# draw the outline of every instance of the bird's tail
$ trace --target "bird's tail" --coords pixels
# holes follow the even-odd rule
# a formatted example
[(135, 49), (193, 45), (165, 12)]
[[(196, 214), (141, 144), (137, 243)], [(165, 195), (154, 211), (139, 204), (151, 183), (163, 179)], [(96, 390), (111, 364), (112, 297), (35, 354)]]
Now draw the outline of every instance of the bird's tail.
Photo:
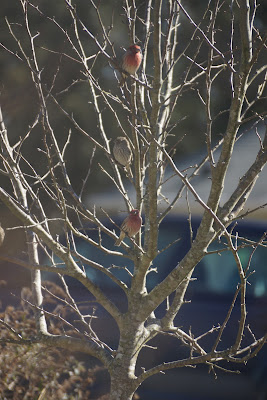
[(133, 175), (129, 164), (126, 166), (125, 166), (127, 174), (131, 179), (133, 179)]
[(120, 246), (126, 235), (125, 236), (125, 232), (121, 231), (119, 238), (116, 240), (115, 245), (116, 246)]
[(119, 82), (119, 86), (122, 87), (123, 87), (126, 81), (127, 75), (123, 73), (121, 73), (121, 78)]

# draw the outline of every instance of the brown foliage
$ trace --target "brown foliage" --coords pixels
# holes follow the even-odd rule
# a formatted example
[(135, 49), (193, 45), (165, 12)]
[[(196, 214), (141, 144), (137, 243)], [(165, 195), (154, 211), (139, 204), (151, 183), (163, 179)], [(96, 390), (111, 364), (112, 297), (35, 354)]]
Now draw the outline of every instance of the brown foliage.
[[(106, 400), (108, 396), (102, 392), (108, 391), (106, 374), (104, 368), (91, 361), (91, 368), (85, 365), (84, 361), (80, 359), (80, 355), (54, 348), (48, 348), (39, 344), (25, 345), (9, 343), (7, 344), (1, 344), (0, 363), (0, 399), (26, 400), (30, 399), (49, 400), (67, 399), (72, 400), (90, 398)], [(7, 306), (4, 312), (0, 312), (0, 318), (13, 328), (23, 338), (33, 337), (35, 330), (35, 322), (32, 308), (27, 301), (30, 302), (31, 294), (28, 288), (22, 289), (22, 299), (18, 308), (11, 305)], [(66, 315), (66, 309), (55, 300), (48, 295), (45, 295), (45, 299), (46, 307), (57, 314)], [(47, 281), (45, 286), (58, 295), (62, 295), (62, 289), (58, 286)], [(60, 322), (53, 318), (50, 327), (51, 333), (57, 334), (60, 328), (59, 326)], [(1, 331), (1, 339), (11, 339), (10, 331), (2, 326)], [(106, 381), (104, 385), (103, 380)]]

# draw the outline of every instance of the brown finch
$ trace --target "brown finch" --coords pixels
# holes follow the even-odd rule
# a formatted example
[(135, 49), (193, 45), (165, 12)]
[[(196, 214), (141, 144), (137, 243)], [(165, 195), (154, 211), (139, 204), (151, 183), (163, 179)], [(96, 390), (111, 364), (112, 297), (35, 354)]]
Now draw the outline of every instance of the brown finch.
[(130, 167), (130, 165), (132, 161), (132, 151), (130, 147), (129, 141), (124, 137), (117, 137), (114, 142), (113, 153), (115, 160), (120, 164), (125, 167), (129, 175), (132, 177), (132, 173)]
[[(133, 44), (127, 50), (123, 57), (122, 62), (122, 69), (131, 75), (135, 75), (135, 74), (140, 66), (142, 59), (142, 55), (140, 46)], [(127, 75), (122, 73), (122, 78), (119, 85), (123, 85), (127, 76)]]
[(130, 237), (134, 237), (139, 231), (141, 227), (142, 223), (142, 219), (140, 215), (139, 210), (135, 209), (133, 209), (123, 222), (120, 229), (121, 229), (120, 236), (115, 243), (115, 246), (120, 246), (121, 243), (124, 239), (126, 235)]

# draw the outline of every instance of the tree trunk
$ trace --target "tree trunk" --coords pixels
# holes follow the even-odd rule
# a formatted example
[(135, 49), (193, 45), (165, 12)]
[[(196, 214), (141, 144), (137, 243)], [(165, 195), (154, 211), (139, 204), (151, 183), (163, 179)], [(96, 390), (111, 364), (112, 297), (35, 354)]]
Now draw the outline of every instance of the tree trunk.
[(130, 378), (124, 369), (119, 368), (113, 375), (111, 372), (111, 381), (110, 396), (110, 400), (132, 400), (134, 394), (136, 390), (134, 383), (133, 378)]
[(120, 341), (116, 357), (109, 370), (111, 379), (110, 400), (131, 400), (139, 385), (137, 382), (137, 378), (135, 375), (135, 371), (136, 361), (141, 347), (146, 338), (146, 331), (143, 323), (140, 323), (134, 320), (134, 315), (129, 312), (125, 317), (120, 330)]
[[(135, 369), (136, 359), (136, 355), (125, 355), (124, 352), (118, 352), (116, 358), (112, 367), (110, 371), (111, 383), (110, 396), (110, 400), (131, 400), (137, 388), (136, 383)], [(129, 341), (131, 345), (133, 341), (131, 336), (129, 336), (130, 340)], [(119, 349), (123, 348), (119, 345)]]

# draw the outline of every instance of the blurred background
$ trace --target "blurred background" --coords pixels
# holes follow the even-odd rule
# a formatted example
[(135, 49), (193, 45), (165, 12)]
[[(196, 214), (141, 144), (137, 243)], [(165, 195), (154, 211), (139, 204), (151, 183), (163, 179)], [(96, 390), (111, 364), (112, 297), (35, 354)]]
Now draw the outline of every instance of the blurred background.
[[(82, 128), (95, 138), (101, 142), (93, 104), (91, 102), (89, 87), (80, 63), (73, 60), (78, 58), (62, 32), (53, 22), (53, 18), (71, 34), (74, 26), (64, 1), (44, 0), (33, 0), (32, 4), (39, 7), (41, 13), (28, 4), (31, 32), (39, 35), (35, 40), (39, 65), (46, 88), (51, 91), (65, 109), (73, 115)], [(0, 101), (7, 130), (12, 145), (24, 136), (34, 121), (39, 111), (39, 102), (36, 90), (32, 82), (30, 72), (10, 31), (15, 34), (30, 57), (30, 46), (21, 5), (17, 0), (2, 1), (0, 11)], [(205, 75), (191, 89), (183, 91), (177, 102), (171, 122), (171, 131), (167, 141), (167, 149), (173, 148), (175, 162), (182, 169), (194, 164), (203, 158), (205, 151), (206, 114), (199, 95), (205, 95)], [(94, 149), (91, 143), (77, 131), (63, 113), (51, 101), (49, 105), (50, 121), (62, 149), (66, 141), (71, 128), (72, 134), (66, 153), (66, 165), (75, 190), (79, 190), (83, 179), (86, 175)], [(124, 207), (111, 187), (111, 182), (100, 170), (98, 163), (106, 167), (109, 163), (100, 151), (96, 150), (85, 192), (89, 205), (98, 204), (115, 214)], [(98, 6), (105, 26), (111, 28), (110, 36), (119, 59), (129, 45), (128, 26), (124, 13), (122, 0), (102, 0)], [(213, 142), (216, 143), (224, 134), (227, 122), (229, 105), (231, 101), (231, 88), (229, 82), (229, 71), (225, 70), (217, 78), (212, 90), (212, 114), (217, 117), (213, 125)], [(0, 262), (0, 282), (9, 282), (2, 291), (2, 306), (6, 305), (3, 294), (30, 284), (28, 271), (5, 262)], [(44, 147), (42, 139), (42, 127), (39, 123), (24, 143), (22, 149), (24, 156), (37, 166), (39, 171), (45, 171), (47, 163), (45, 156), (38, 150)], [(218, 17), (216, 29), (216, 45), (226, 56), (229, 48), (232, 12), (231, 2), (226, 1)], [(118, 84), (113, 69), (104, 57), (99, 56), (93, 70), (104, 89), (119, 96)], [(7, 230), (4, 244), (0, 251), (11, 256), (26, 257), (26, 244), (23, 230)], [(244, 137), (236, 151), (239, 156), (238, 166), (244, 161), (252, 160), (259, 147), (259, 143), (254, 133), (250, 135), (252, 123), (248, 123), (243, 127)], [(101, 42), (102, 36), (96, 13), (90, 2), (77, 1), (77, 13), (88, 28)], [(178, 85), (183, 83), (188, 68), (201, 40), (197, 34), (186, 51), (187, 57), (182, 56), (176, 66), (174, 84)], [(205, 32), (209, 21), (209, 13), (204, 17), (209, 1), (200, 1), (188, 0), (185, 5), (191, 17)], [(180, 57), (190, 41), (195, 27), (181, 14), (176, 55)], [(100, 102), (104, 126), (110, 140), (121, 134), (112, 114), (105, 104)], [(267, 28), (267, 4), (263, 1), (258, 6), (255, 21), (255, 28), (262, 32)], [(1, 203), (0, 205), (0, 220), (5, 230), (19, 223)], [(255, 201), (250, 206), (264, 202), (267, 184), (265, 171), (254, 194)], [(97, 51), (96, 45), (85, 32), (80, 31), (81, 38), (88, 57)], [(203, 176), (198, 180), (197, 187), (204, 199), (208, 192), (208, 182), (209, 170), (203, 170)], [(196, 62), (205, 67), (208, 50), (207, 44), (202, 44)], [(141, 46), (144, 41), (144, 29), (142, 21), (137, 19), (136, 34)], [(153, 75), (152, 40), (148, 47), (148, 79)], [(248, 117), (266, 110), (266, 102), (260, 101), (248, 113)], [(238, 171), (235, 163), (228, 177), (227, 186), (230, 190), (239, 177), (239, 171), (233, 179), (232, 171)], [(240, 43), (238, 31), (238, 21), (235, 21), (235, 36), (236, 62), (238, 62)], [(144, 18), (147, 5), (147, 1), (136, 1), (140, 19)], [(122, 110), (120, 115), (123, 126), (127, 128), (127, 112)], [(260, 80), (256, 79), (249, 92), (252, 98)], [(10, 188), (7, 178), (1, 175), (1, 187)], [(259, 57), (257, 69), (267, 62), (263, 53)], [(177, 183), (171, 182), (165, 194), (171, 197), (173, 188)], [(195, 65), (190, 77), (200, 70)], [(265, 220), (267, 214), (259, 214), (258, 218)], [(185, 212), (179, 203), (179, 212)], [(260, 133), (262, 134), (264, 127), (263, 123)], [(188, 399), (185, 393), (182, 399)], [(242, 171), (247, 165), (242, 165)]]

